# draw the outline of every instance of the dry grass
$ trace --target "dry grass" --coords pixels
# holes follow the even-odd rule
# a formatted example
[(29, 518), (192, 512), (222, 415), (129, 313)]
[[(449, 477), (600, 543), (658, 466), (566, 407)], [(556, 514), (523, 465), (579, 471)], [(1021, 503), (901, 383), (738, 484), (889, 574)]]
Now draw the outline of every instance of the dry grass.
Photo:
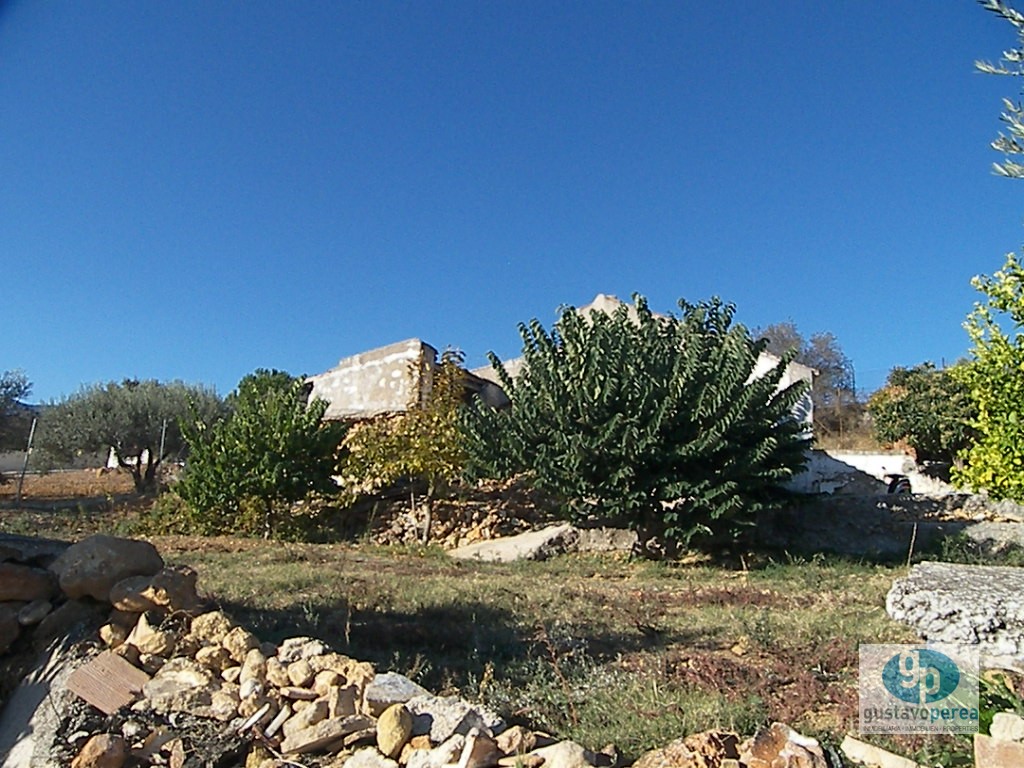
[[(747, 734), (766, 721), (780, 719), (809, 734), (835, 741), (855, 726), (858, 643), (914, 640), (907, 630), (886, 617), (883, 597), (900, 569), (820, 557), (806, 562), (752, 555), (742, 565), (701, 561), (685, 565), (631, 561), (621, 557), (569, 556), (546, 562), (503, 565), (454, 561), (435, 548), (386, 548), (351, 544), (293, 544), (226, 537), (198, 538), (177, 536), (152, 539), (167, 561), (190, 565), (200, 573), (200, 590), (264, 638), (276, 641), (296, 634), (321, 637), (342, 652), (406, 673), (437, 693), (457, 693), (499, 709), (506, 717), (573, 738), (593, 748), (614, 741), (628, 759), (691, 732), (724, 726)], [(113, 505), (100, 509), (3, 511), (0, 529), (78, 538), (97, 530), (129, 532), (136, 508)], [(890, 741), (890, 747), (932, 756), (965, 745), (950, 740)], [(54, 480), (72, 485), (71, 478), (40, 478), (36, 499), (54, 499)], [(76, 486), (92, 496), (97, 488), (81, 477)], [(92, 476), (95, 483), (126, 479)]]

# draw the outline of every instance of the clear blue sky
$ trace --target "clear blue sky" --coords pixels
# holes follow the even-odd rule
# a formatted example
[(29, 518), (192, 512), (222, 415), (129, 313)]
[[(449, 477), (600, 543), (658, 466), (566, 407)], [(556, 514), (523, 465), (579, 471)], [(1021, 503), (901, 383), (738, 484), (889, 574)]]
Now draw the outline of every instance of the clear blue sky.
[(550, 325), (560, 304), (583, 305), (599, 293), (643, 293), (657, 312), (716, 295), (738, 305), (737, 318), (751, 327), (791, 319), (805, 334), (831, 330), (856, 366), (858, 387), (874, 390), (893, 366), (960, 358), (969, 345), (961, 324), (976, 297), (968, 279), (995, 270), (1024, 240), (1024, 185), (991, 175), (1001, 96), (1016, 96), (1016, 81), (974, 73), (973, 59), (993, 58), (1016, 41), (1011, 27), (969, 0), (781, 0), (777, 2), (455, 2), (0, 1), (0, 278), (3, 282), (0, 369), (22, 368), (34, 383), (33, 401), (60, 397), (87, 383), (133, 377), (204, 382), (225, 393), (257, 366), (317, 374), (350, 354), (410, 337), (463, 348), (471, 365), (483, 365), (488, 349), (507, 357), (518, 353), (517, 323), (535, 317)]

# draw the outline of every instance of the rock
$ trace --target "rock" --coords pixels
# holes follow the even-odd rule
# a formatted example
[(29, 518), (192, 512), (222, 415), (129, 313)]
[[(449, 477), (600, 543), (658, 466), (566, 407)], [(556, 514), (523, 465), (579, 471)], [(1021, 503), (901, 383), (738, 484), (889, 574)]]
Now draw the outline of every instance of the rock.
[(735, 733), (703, 732), (678, 739), (659, 749), (653, 750), (640, 757), (634, 764), (634, 768), (713, 768), (720, 765), (723, 759), (739, 759), (739, 739)]
[(283, 753), (296, 754), (302, 754), (322, 751), (342, 741), (346, 736), (364, 730), (373, 726), (373, 720), (363, 715), (356, 715), (344, 718), (323, 720), (313, 726), (294, 733), (283, 740), (280, 748)]
[(463, 750), (465, 742), (465, 735), (455, 735), (431, 750), (429, 736), (423, 735), (410, 739), (410, 745), (415, 745), (420, 740), (426, 740), (426, 746), (407, 751), (405, 759), (400, 761), (408, 768), (440, 768), (457, 762)]
[(135, 575), (121, 580), (112, 586), (109, 593), (109, 601), (116, 610), (140, 613), (156, 609), (157, 605), (152, 601), (143, 596), (142, 592), (149, 586), (151, 577), (144, 575)]
[(413, 734), (428, 733), (433, 743), (442, 743), (456, 733), (465, 735), (474, 727), (493, 735), (501, 732), (505, 727), (504, 721), (497, 714), (481, 708), (474, 707), (463, 700), (453, 696), (439, 697), (427, 694), (413, 697), (406, 701), (406, 705), (413, 717)]
[(449, 553), (453, 558), (479, 560), (491, 562), (512, 562), (518, 560), (541, 560), (573, 550), (577, 543), (579, 536), (578, 529), (568, 524), (547, 527), (538, 531), (530, 531), (514, 536), (478, 542), (457, 548)]
[(278, 648), (276, 654), (279, 661), (286, 665), (301, 659), (308, 660), (316, 656), (321, 656), (328, 653), (329, 649), (322, 641), (308, 637), (292, 637), (284, 640)]
[(153, 576), (141, 593), (142, 597), (169, 612), (193, 612), (202, 604), (196, 589), (197, 575), (194, 570), (186, 566), (168, 566)]
[(339, 717), (343, 717), (356, 714), (357, 710), (357, 689), (353, 685), (330, 688), (324, 696), (328, 703), (329, 709), (329, 716), (333, 718)]
[(747, 768), (830, 768), (820, 745), (815, 739), (801, 735), (783, 723), (776, 722), (760, 730), (740, 747), (740, 761)]
[(286, 721), (283, 726), (283, 732), (286, 738), (300, 731), (307, 729), (328, 718), (329, 710), (326, 700), (318, 699), (301, 708), (296, 707), (291, 718)]
[(128, 745), (122, 736), (114, 734), (96, 734), (89, 739), (71, 763), (71, 768), (122, 768), (125, 764), (129, 755)]
[(1024, 743), (1009, 741), (1001, 741), (980, 733), (974, 733), (974, 746), (975, 768), (1019, 768), (1024, 765)]
[(160, 629), (153, 624), (163, 618), (156, 611), (140, 614), (138, 621), (124, 642), (136, 647), (141, 654), (148, 654), (160, 656), (170, 656), (174, 649), (177, 639), (177, 632)]
[(507, 755), (523, 755), (535, 749), (537, 745), (536, 735), (530, 730), (520, 725), (516, 725), (504, 731), (497, 736), (496, 742), (501, 752)]
[(502, 756), (494, 739), (488, 734), (483, 732), (475, 726), (467, 733), (465, 743), (456, 768), (491, 768), (497, 765), (498, 759)]
[(383, 756), (375, 749), (371, 747), (366, 747), (355, 752), (345, 763), (345, 768), (398, 768), (398, 763), (394, 760)]
[(49, 600), (43, 599), (37, 599), (29, 603), (20, 609), (17, 614), (18, 622), (24, 627), (33, 626), (41, 622), (53, 609), (53, 605)]
[(108, 623), (99, 628), (99, 637), (108, 648), (116, 648), (122, 645), (130, 634), (130, 629), (118, 624)]
[(75, 599), (88, 596), (101, 601), (107, 601), (112, 587), (124, 578), (135, 575), (153, 575), (163, 568), (163, 560), (153, 545), (147, 542), (96, 534), (72, 545), (66, 550), (50, 565), (50, 569), (57, 577), (61, 590), (70, 598)]
[(287, 674), (290, 681), (293, 685), (300, 687), (308, 687), (313, 681), (315, 673), (306, 659), (299, 659), (287, 665)]
[(195, 660), (202, 665), (219, 672), (224, 670), (235, 664), (227, 650), (223, 646), (215, 645), (199, 648), (195, 654)]
[(412, 717), (407, 708), (402, 704), (394, 704), (387, 708), (378, 719), (376, 730), (376, 736), (377, 746), (381, 753), (389, 758), (397, 759), (412, 733)]
[(13, 601), (20, 601), (29, 602), (37, 600), (47, 600), (57, 595), (57, 584), (52, 574), (45, 570), (15, 563), (0, 563), (0, 602)]
[(103, 617), (106, 612), (102, 606), (95, 603), (77, 600), (69, 600), (49, 613), (35, 628), (32, 637), (34, 647), (43, 649), (56, 639), (69, 635), (95, 632), (103, 623)]
[(882, 768), (923, 768), (917, 762), (894, 754), (878, 747), (861, 741), (850, 735), (846, 735), (840, 747), (841, 753), (858, 764), (865, 764)]
[(597, 755), (572, 741), (563, 741), (552, 745), (535, 750), (529, 754), (543, 758), (543, 768), (589, 768), (598, 765)]
[(143, 687), (143, 692), (151, 707), (158, 712), (181, 711), (193, 711), (201, 707), (208, 707), (211, 703), (212, 694), (217, 688), (213, 674), (207, 669), (189, 658), (177, 657), (167, 662)]
[(266, 659), (261, 651), (257, 648), (253, 648), (248, 651), (241, 666), (241, 670), (239, 676), (239, 684), (243, 685), (249, 680), (254, 680), (260, 683), (261, 686), (265, 685), (267, 680)]
[[(272, 656), (266, 659), (266, 675), (267, 681), (277, 687), (282, 688), (292, 685), (287, 673), (287, 667), (278, 659)], [(325, 691), (319, 693), (325, 693)]]
[(231, 656), (231, 658), (240, 664), (244, 661), (248, 651), (259, 647), (259, 641), (252, 633), (241, 627), (234, 627), (222, 638), (221, 643)]
[[(417, 696), (431, 696), (428, 691), (411, 680), (407, 677), (396, 672), (378, 673), (366, 687), (363, 693), (363, 710), (376, 718), (386, 709), (396, 703), (404, 703)], [(444, 739), (436, 739), (436, 743)]]
[(891, 618), (909, 625), (927, 642), (946, 643), (963, 648), (978, 648), (982, 668), (1003, 668), (1024, 671), (1024, 569), (1019, 568), (925, 562), (912, 566), (908, 576), (895, 581), (886, 598), (886, 609)]
[(994, 714), (990, 729), (991, 738), (1001, 741), (1024, 742), (1024, 718), (1012, 712), (999, 712)]
[(0, 606), (0, 654), (6, 652), (19, 636), (21, 631), (21, 625), (18, 620), (18, 614), (14, 609), (4, 606)]
[(221, 644), (224, 639), (233, 628), (231, 621), (223, 612), (218, 610), (205, 613), (193, 618), (190, 628), (190, 636), (196, 637), (204, 643), (212, 645)]

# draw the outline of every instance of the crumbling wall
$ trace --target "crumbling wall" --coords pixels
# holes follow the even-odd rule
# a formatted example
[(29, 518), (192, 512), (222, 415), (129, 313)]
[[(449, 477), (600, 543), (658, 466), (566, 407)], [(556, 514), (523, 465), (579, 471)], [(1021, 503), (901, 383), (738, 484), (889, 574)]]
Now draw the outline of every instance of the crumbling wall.
[(368, 418), (383, 414), (403, 412), (422, 403), (432, 386), (432, 375), (437, 356), (437, 350), (419, 339), (410, 339), (342, 359), (335, 368), (307, 379), (312, 386), (310, 398), (322, 398), (330, 404), (324, 417), (331, 419), (357, 419)]

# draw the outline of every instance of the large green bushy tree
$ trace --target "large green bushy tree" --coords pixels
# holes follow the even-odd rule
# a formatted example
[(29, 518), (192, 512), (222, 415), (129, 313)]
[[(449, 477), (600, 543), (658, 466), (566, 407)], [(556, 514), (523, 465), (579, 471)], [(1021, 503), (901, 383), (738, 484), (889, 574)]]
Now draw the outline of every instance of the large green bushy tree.
[(303, 380), (279, 371), (258, 370), (244, 378), (227, 400), (230, 411), (227, 417), (209, 426), (198, 420), (184, 429), (190, 452), (187, 466), (175, 490), (188, 506), (192, 530), (201, 533), (263, 533), (267, 538), (275, 534), (278, 504), (298, 501), (311, 492), (334, 490), (332, 476), (336, 468), (336, 456), (345, 428), (336, 422), (322, 420), (328, 403), (319, 399), (307, 404), (307, 392)]
[(918, 460), (954, 463), (958, 455), (971, 446), (975, 436), (973, 425), (977, 412), (969, 389), (957, 375), (956, 368), (937, 369), (933, 363), (925, 363), (909, 368), (897, 367), (890, 372), (885, 386), (873, 394), (868, 402), (868, 410), (871, 415), (876, 438), (883, 443), (904, 443), (915, 451)]
[(970, 361), (956, 369), (957, 378), (967, 387), (977, 408), (976, 428), (979, 437), (964, 454), (966, 466), (954, 474), (954, 478), (969, 486), (987, 489), (995, 498), (1007, 498), (1024, 502), (1024, 268), (1014, 254), (1009, 254), (1003, 268), (992, 275), (975, 277), (971, 284), (986, 297), (985, 303), (978, 302), (964, 325), (973, 343)]
[(681, 316), (654, 316), (643, 297), (635, 296), (633, 306), (623, 305), (610, 314), (594, 312), (585, 318), (572, 308), (565, 309), (550, 333), (536, 320), (520, 326), (524, 363), (520, 376), (513, 382), (495, 355), (491, 360), (511, 399), (511, 408), (499, 412), (480, 406), (468, 411), (464, 421), (472, 467), (477, 474), (500, 476), (529, 471), (539, 487), (563, 499), (572, 520), (601, 519), (628, 524), (647, 536), (660, 536), (671, 542), (686, 543), (695, 537), (731, 534), (779, 498), (779, 485), (801, 468), (809, 441), (805, 425), (792, 418), (793, 408), (806, 392), (806, 382), (778, 389), (789, 355), (759, 379), (752, 376), (765, 341), (755, 342), (743, 325), (733, 325), (734, 307), (717, 299), (697, 304), (679, 301)]
[(198, 419), (208, 424), (222, 413), (223, 403), (213, 390), (200, 385), (191, 385), (178, 381), (163, 383), (153, 380), (127, 379), (119, 383), (112, 382), (84, 387), (78, 392), (44, 409), (37, 433), (37, 446), (47, 462), (69, 461), (82, 453), (104, 452), (113, 447), (120, 466), (131, 474), (137, 491), (151, 490), (155, 485), (157, 469), (166, 458), (182, 456), (185, 445), (181, 428), (181, 421)]
[(17, 370), (7, 370), (0, 373), (0, 450), (24, 449), (31, 418), (24, 418), (32, 412), (20, 403), (31, 391), (31, 384), (24, 372)]

